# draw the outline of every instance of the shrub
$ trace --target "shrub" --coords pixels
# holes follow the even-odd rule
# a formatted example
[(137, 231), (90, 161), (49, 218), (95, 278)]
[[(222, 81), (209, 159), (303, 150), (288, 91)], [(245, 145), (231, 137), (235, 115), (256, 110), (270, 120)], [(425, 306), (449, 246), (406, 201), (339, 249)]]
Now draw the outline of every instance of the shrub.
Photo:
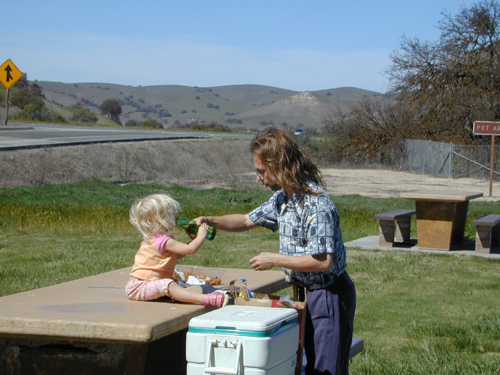
[(43, 106), (43, 101), (41, 97), (26, 89), (18, 89), (12, 94), (11, 99), (11, 105), (22, 109), (31, 104), (42, 104)]
[(315, 161), (321, 165), (329, 165), (339, 163), (343, 161), (344, 155), (343, 156), (344, 149), (344, 145), (341, 140), (334, 137), (325, 137), (315, 140), (310, 140), (303, 145), (304, 150), (309, 154), (314, 157)]
[(92, 123), (97, 123), (98, 119), (97, 115), (92, 112), (87, 108), (83, 108), (75, 112), (71, 118), (71, 121), (75, 122)]
[(17, 116), (15, 116), (16, 119), (34, 121), (42, 121), (64, 123), (68, 123), (63, 117), (58, 114), (47, 109), (43, 102), (37, 102), (35, 103), (26, 105), (23, 109), (18, 112)]
[(158, 128), (162, 129), (163, 128), (163, 124), (160, 122), (156, 120), (152, 119), (147, 119), (141, 123), (142, 128), (143, 127)]
[(70, 108), (78, 109), (82, 109), (86, 108), (86, 106), (84, 102), (79, 100), (78, 102), (72, 105), (71, 106)]
[(141, 124), (137, 121), (132, 119), (133, 120), (129, 120), (125, 123), (125, 127), (139, 127), (140, 125)]

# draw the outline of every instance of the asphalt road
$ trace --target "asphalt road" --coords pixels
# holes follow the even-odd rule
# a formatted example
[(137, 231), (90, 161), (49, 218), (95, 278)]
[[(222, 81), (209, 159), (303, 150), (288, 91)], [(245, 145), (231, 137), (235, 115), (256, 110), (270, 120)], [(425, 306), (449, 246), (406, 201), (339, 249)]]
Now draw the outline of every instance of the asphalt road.
[(13, 122), (5, 126), (0, 125), (0, 150), (11, 150), (31, 148), (37, 148), (97, 143), (118, 142), (133, 142), (149, 140), (184, 139), (220, 139), (224, 138), (243, 139), (252, 139), (253, 135), (244, 133), (218, 133), (202, 132), (136, 129), (124, 128), (108, 128), (62, 125), (33, 124), (17, 123)]

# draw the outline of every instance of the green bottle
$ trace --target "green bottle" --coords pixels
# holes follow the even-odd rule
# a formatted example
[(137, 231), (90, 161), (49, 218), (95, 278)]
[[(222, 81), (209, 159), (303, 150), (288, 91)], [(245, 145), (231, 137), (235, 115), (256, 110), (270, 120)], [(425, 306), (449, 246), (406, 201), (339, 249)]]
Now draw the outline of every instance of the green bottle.
[[(176, 221), (178, 226), (179, 226), (184, 229), (186, 233), (196, 236), (198, 232), (198, 226), (194, 220), (178, 219), (177, 217)], [(216, 229), (210, 226), (209, 225), (206, 239), (208, 240), (212, 240), (215, 238), (216, 234)]]

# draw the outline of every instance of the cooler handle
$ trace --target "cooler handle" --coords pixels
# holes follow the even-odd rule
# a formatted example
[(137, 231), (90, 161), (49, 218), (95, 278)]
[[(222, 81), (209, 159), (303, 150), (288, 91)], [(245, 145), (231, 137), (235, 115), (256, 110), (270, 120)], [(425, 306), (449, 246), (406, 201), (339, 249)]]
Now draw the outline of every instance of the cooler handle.
[[(238, 341), (229, 343), (235, 347), (236, 351), (236, 359), (235, 364), (233, 369), (228, 368), (214, 367), (212, 365), (212, 358), (214, 358), (214, 348), (218, 346), (219, 342), (215, 338), (214, 340), (210, 340), (210, 344), (208, 349), (207, 358), (208, 363), (205, 368), (205, 373), (219, 374), (238, 375), (239, 373), (241, 350), (242, 345)], [(223, 345), (227, 347), (227, 341)]]

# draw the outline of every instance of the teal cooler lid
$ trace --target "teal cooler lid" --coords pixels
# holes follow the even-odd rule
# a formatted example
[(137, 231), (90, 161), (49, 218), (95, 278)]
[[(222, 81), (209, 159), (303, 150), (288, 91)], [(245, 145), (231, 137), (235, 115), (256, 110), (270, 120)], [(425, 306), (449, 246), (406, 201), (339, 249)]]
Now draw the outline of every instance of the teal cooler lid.
[(220, 309), (215, 310), (191, 319), (189, 323), (188, 332), (194, 333), (213, 334), (224, 334), (239, 335), (259, 337), (267, 337), (272, 335), (297, 323), (298, 315), (297, 311), (292, 308), (283, 308), (261, 307), (238, 305), (231, 305)]

